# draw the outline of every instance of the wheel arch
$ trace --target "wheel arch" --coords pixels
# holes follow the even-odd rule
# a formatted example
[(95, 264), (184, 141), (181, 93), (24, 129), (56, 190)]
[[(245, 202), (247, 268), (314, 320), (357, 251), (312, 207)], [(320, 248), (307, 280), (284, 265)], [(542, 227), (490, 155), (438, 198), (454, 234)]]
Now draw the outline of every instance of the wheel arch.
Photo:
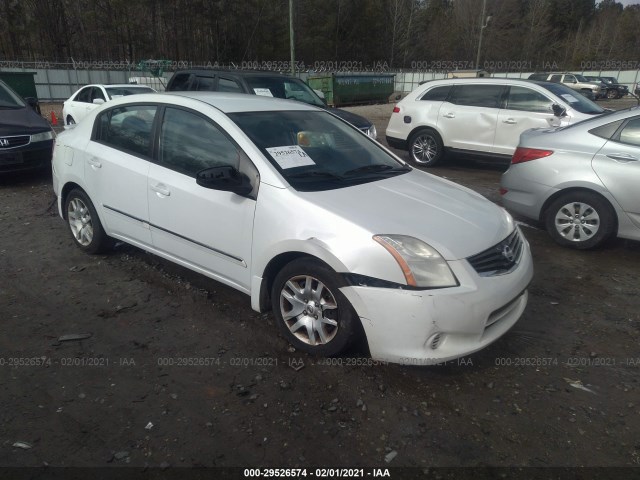
[(266, 265), (262, 273), (260, 288), (258, 294), (258, 312), (265, 312), (271, 309), (271, 291), (275, 277), (284, 266), (293, 261), (302, 258), (307, 258), (319, 262), (328, 268), (340, 273), (335, 267), (318, 256), (309, 252), (301, 251), (291, 251), (283, 252), (273, 257)]
[(610, 206), (614, 213), (614, 234), (617, 235), (619, 224), (618, 211), (616, 207), (609, 198), (608, 198), (600, 192), (591, 188), (581, 187), (572, 187), (560, 190), (554, 193), (546, 199), (542, 206), (538, 220), (539, 222), (544, 223), (548, 210), (552, 203), (561, 196), (562, 196), (568, 193), (587, 193), (595, 195), (600, 198)]
[(64, 219), (66, 220), (67, 216), (66, 211), (64, 207), (68, 196), (71, 191), (75, 189), (78, 189), (84, 192), (88, 196), (89, 196), (87, 192), (78, 184), (69, 180), (63, 187), (60, 194), (61, 204), (61, 211)]
[(423, 130), (429, 130), (433, 132), (439, 136), (440, 140), (445, 148), (446, 148), (446, 144), (445, 146), (444, 143), (443, 137), (441, 133), (436, 127), (427, 125), (419, 125), (421, 126), (417, 126), (410, 131), (407, 137), (407, 146), (409, 149), (409, 142), (410, 140), (418, 131)]

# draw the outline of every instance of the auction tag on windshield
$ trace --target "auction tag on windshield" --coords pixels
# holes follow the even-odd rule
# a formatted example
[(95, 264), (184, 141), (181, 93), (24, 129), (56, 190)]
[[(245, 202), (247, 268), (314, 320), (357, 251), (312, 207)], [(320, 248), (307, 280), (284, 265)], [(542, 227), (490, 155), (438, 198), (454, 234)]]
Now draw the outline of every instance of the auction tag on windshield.
[(297, 145), (291, 145), (293, 146), (272, 147), (266, 149), (272, 157), (282, 169), (286, 169), (304, 166), (315, 165), (315, 162), (308, 156), (304, 150)]
[(567, 101), (570, 103), (574, 103), (578, 102), (578, 99), (572, 95), (570, 94), (562, 94), (561, 96)]
[(254, 88), (254, 91), (256, 95), (262, 96), (273, 97), (273, 95), (269, 88)]

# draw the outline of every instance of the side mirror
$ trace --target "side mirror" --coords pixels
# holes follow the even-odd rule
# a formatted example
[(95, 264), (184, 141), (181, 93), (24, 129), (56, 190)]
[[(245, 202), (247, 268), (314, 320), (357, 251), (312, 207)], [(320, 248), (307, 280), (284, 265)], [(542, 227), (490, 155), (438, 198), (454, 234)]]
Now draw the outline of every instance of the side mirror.
[(35, 111), (40, 114), (41, 113), (38, 100), (36, 98), (32, 97), (27, 97), (24, 99), (31, 108)]
[(220, 166), (218, 167), (212, 167), (199, 171), (196, 175), (196, 183), (205, 188), (232, 192), (242, 196), (248, 196), (253, 189), (250, 179), (233, 167), (229, 166)]
[(566, 116), (566, 109), (558, 104), (553, 104), (552, 107), (551, 106), (554, 116), (555, 116), (560, 118)]
[(92, 103), (97, 105), (101, 105), (105, 103), (105, 100), (100, 98), (97, 98), (93, 100)]

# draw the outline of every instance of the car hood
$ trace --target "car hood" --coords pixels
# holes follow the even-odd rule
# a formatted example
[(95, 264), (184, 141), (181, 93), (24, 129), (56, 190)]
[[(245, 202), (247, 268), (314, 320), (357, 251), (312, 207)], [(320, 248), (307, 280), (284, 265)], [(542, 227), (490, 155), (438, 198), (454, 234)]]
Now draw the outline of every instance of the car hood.
[(413, 171), (394, 177), (346, 188), (326, 191), (301, 193), (317, 206), (348, 220), (373, 234), (399, 234), (412, 236), (426, 242), (439, 251), (442, 256), (448, 260), (462, 259), (480, 252), (496, 244), (508, 236), (515, 227), (511, 217), (505, 210), (473, 191), (449, 181), (418, 170)]
[(350, 123), (354, 126), (359, 129), (368, 128), (372, 126), (372, 122), (361, 116), (351, 112), (344, 110), (330, 107), (326, 109), (331, 113), (346, 121)]
[(49, 123), (40, 116), (29, 107), (17, 109), (0, 109), (0, 136), (28, 135), (50, 130)]

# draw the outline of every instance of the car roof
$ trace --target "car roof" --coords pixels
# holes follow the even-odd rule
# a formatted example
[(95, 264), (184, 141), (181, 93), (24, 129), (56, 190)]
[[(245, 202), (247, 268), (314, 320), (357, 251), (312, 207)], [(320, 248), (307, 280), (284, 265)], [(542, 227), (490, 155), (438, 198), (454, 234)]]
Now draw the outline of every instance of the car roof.
[(175, 92), (154, 93), (128, 96), (109, 102), (111, 106), (130, 103), (150, 102), (169, 103), (173, 100), (179, 105), (184, 103), (184, 99), (196, 100), (211, 106), (225, 113), (268, 111), (323, 111), (321, 109), (305, 103), (293, 100), (288, 100), (263, 96), (223, 92), (195, 91), (181, 91)]
[(242, 77), (256, 76), (269, 77), (273, 77), (299, 80), (298, 78), (272, 71), (248, 70), (220, 69), (211, 69), (204, 68), (200, 69), (177, 70), (174, 74), (174, 76), (178, 74), (203, 74), (212, 75), (221, 74), (234, 75)]
[(556, 86), (559, 84), (553, 82), (537, 80), (502, 77), (481, 77), (479, 78), (456, 78), (435, 80), (427, 82), (422, 85), (433, 84), (431, 85), (454, 83), (508, 83), (514, 85), (519, 85), (524, 86), (534, 84), (539, 85), (544, 87), (548, 85)]

